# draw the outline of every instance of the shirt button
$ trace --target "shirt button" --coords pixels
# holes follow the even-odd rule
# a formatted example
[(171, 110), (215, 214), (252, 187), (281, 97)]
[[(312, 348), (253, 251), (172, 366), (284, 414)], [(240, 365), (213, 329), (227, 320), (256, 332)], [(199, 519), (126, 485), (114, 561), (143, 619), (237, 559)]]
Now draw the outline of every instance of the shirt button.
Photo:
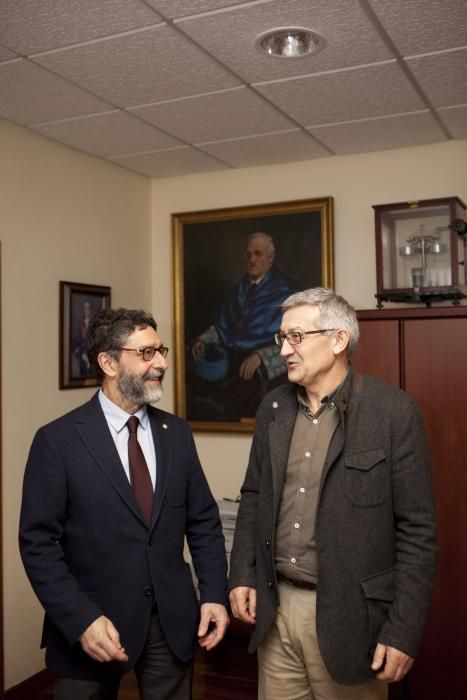
[(290, 561), (293, 565), (294, 564), (296, 563), (296, 559), (295, 557), (291, 557)]
[(311, 454), (308, 450), (306, 453), (305, 451), (305, 456), (308, 457), (310, 457)]
[(297, 530), (300, 526), (300, 525), (299, 523), (295, 523), (294, 526)]
[(300, 493), (305, 493), (305, 488), (303, 487), (300, 488)]
[(144, 589), (144, 594), (146, 597), (150, 597), (152, 594), (152, 588), (150, 586), (146, 586)]
[(313, 423), (316, 424), (318, 423), (318, 419), (314, 418), (316, 419), (313, 419)]

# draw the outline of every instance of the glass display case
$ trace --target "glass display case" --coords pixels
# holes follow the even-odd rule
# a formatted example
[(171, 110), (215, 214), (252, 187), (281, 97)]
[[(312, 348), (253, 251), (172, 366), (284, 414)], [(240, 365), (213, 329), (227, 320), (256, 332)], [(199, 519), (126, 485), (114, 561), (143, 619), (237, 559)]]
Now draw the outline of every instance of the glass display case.
[(455, 305), (466, 295), (467, 283), (465, 260), (466, 256), (466, 235), (460, 235), (454, 223), (465, 217), (466, 206), (458, 197), (445, 198), (374, 206), (375, 222), (378, 308), (385, 301), (416, 303), (424, 303), (430, 306), (433, 301), (451, 300)]

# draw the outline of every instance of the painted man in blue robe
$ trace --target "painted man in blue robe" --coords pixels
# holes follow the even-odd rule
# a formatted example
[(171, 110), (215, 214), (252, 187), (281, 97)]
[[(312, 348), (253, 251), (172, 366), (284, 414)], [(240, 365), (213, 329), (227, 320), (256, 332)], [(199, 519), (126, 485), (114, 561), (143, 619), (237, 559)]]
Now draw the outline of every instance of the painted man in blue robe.
[(288, 277), (274, 265), (275, 249), (273, 238), (264, 233), (253, 233), (246, 240), (245, 247), (246, 273), (231, 291), (225, 301), (216, 312), (212, 325), (196, 339), (192, 346), (192, 355), (194, 362), (194, 372), (198, 380), (188, 417), (193, 420), (220, 420), (237, 421), (252, 419), (264, 394), (286, 378), (285, 369), (280, 356), (280, 349), (274, 342), (274, 334), (280, 326), (281, 318), (280, 304), (295, 290)]

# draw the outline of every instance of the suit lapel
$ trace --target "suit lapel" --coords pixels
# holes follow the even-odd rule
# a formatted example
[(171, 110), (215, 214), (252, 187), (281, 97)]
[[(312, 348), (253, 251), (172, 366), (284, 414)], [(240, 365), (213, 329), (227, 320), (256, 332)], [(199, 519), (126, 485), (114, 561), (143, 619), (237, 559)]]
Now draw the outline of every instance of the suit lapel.
[(75, 428), (98, 466), (110, 481), (125, 503), (140, 520), (146, 524), (143, 516), (135, 499), (131, 486), (127, 477), (98, 399), (97, 392), (89, 403), (84, 405), (80, 417), (75, 423)]
[(152, 435), (154, 440), (156, 456), (156, 484), (154, 500), (151, 519), (151, 529), (154, 527), (160, 514), (167, 486), (171, 463), (171, 441), (173, 437), (170, 432), (174, 429), (169, 426), (169, 422), (158, 409), (148, 406), (148, 411)]
[(269, 427), (269, 431), (271, 450), (272, 481), (273, 487), (273, 522), (276, 522), (282, 490), (287, 468), (290, 445), (296, 417), (297, 407), (296, 389), (291, 386), (289, 392), (272, 401), (272, 407), (273, 417)]

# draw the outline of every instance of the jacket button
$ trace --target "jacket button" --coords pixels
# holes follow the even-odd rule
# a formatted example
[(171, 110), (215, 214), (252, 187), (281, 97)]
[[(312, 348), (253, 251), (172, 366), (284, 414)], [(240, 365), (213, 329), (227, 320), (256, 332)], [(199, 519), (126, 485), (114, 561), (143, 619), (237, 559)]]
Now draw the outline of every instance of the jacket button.
[(153, 545), (154, 540), (153, 536), (150, 536), (148, 541), (148, 545), (151, 546)]
[(268, 586), (271, 590), (273, 588), (273, 584), (272, 581), (268, 581)]
[(146, 597), (150, 597), (152, 594), (152, 588), (150, 586), (146, 586), (144, 589), (144, 594)]
[(265, 544), (268, 549), (270, 548), (270, 541), (268, 540), (266, 540)]

